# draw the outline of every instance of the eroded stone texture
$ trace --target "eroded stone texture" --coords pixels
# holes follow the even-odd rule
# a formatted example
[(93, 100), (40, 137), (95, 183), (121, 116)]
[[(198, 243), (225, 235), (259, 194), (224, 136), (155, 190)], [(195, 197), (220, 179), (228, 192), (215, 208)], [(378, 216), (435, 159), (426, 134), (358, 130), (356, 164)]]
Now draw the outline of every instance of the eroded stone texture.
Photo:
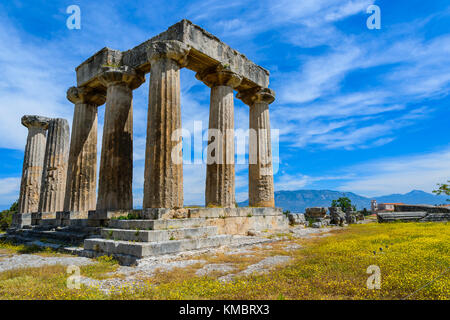
[(270, 127), (269, 104), (273, 102), (276, 97), (272, 89), (261, 89), (257, 88), (238, 94), (238, 98), (242, 99), (246, 104), (250, 106), (249, 125), (250, 130), (249, 135), (249, 205), (256, 207), (274, 207), (274, 191)]
[(147, 52), (150, 45), (155, 42), (169, 40), (182, 42), (191, 48), (186, 65), (187, 68), (196, 72), (200, 72), (206, 68), (216, 65), (220, 63), (228, 65), (230, 70), (242, 76), (243, 80), (240, 84), (238, 90), (242, 91), (256, 86), (269, 87), (269, 72), (251, 61), (243, 54), (235, 50), (207, 31), (187, 20), (183, 20), (170, 27), (165, 31), (154, 37), (129, 50), (123, 52), (106, 48), (104, 48), (81, 64), (77, 69), (77, 82), (78, 86), (84, 86), (86, 85), (95, 86), (99, 85), (97, 78), (103, 65), (108, 64), (123, 64), (144, 72), (150, 72), (150, 62)]
[(105, 116), (103, 134), (99, 179), (98, 199), (96, 209), (99, 210), (117, 210), (132, 209), (133, 204), (132, 199), (133, 150), (133, 123), (132, 90), (140, 86), (145, 80), (144, 75), (136, 72), (133, 68), (122, 66), (124, 67), (105, 67), (99, 78), (103, 85), (107, 87)]
[(31, 115), (22, 117), (21, 124), (28, 128), (28, 135), (25, 149), (22, 176), (19, 201), (18, 213), (28, 213), (37, 212), (38, 210), (41, 188), (42, 175), (47, 136), (47, 130), (50, 119), (45, 117)]
[(64, 119), (59, 118), (50, 120), (48, 128), (48, 132), (45, 155), (40, 199), (38, 211), (42, 213), (61, 211), (63, 210), (67, 173), (67, 168), (69, 145), (69, 138), (70, 134), (68, 121)]
[(208, 69), (196, 75), (197, 78), (202, 81), (211, 88), (210, 107), (208, 143), (207, 152), (208, 157), (207, 162), (206, 184), (205, 197), (206, 206), (235, 207), (235, 175), (234, 154), (235, 150), (234, 145), (234, 100), (233, 89), (239, 85), (242, 79), (239, 75), (221, 66)]
[(148, 124), (146, 150), (144, 194), (143, 208), (183, 208), (183, 178), (181, 122), (180, 87), (180, 69), (184, 64), (189, 48), (181, 42), (175, 41), (152, 42), (148, 50), (148, 56), (151, 63), (151, 68), (149, 96)]
[(97, 166), (97, 131), (98, 125), (97, 112), (98, 106), (104, 104), (106, 98), (103, 93), (86, 88), (71, 87), (67, 92), (67, 96), (68, 100), (75, 104), (73, 120), (68, 166), (68, 172), (66, 189), (64, 207), (64, 211), (85, 212), (96, 209), (96, 188)]

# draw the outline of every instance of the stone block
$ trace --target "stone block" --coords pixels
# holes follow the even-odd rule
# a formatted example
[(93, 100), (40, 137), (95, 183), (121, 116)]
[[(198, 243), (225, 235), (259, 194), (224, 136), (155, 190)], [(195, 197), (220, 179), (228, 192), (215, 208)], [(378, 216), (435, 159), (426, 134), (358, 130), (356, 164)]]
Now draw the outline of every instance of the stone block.
[(158, 208), (145, 208), (147, 209), (143, 209), (140, 213), (140, 217), (143, 219), (149, 219), (153, 220), (160, 219), (183, 219), (188, 217), (188, 209), (182, 208), (178, 209)]
[(430, 205), (394, 205), (394, 211), (397, 212), (418, 212), (437, 213), (450, 213), (450, 208), (434, 206)]
[(93, 220), (108, 220), (113, 218), (117, 218), (121, 217), (126, 216), (131, 213), (137, 216), (139, 215), (141, 211), (139, 210), (94, 210), (88, 212), (88, 219)]
[(25, 226), (31, 226), (32, 222), (32, 213), (14, 213), (12, 217), (12, 222), (11, 227), (17, 229), (23, 228)]
[(276, 208), (262, 207), (258, 208), (248, 207), (244, 207), (240, 208), (199, 208), (189, 209), (189, 218), (217, 218), (240, 217), (265, 216), (275, 216), (282, 215), (282, 208)]
[(296, 213), (289, 213), (288, 216), (289, 221), (291, 225), (295, 225), (306, 224), (307, 222), (304, 214)]
[(323, 218), (326, 216), (327, 210), (326, 208), (320, 207), (314, 207), (312, 208), (306, 208), (305, 217), (308, 218), (316, 219), (317, 218)]
[(188, 218), (190, 219), (185, 219), (147, 220), (119, 220), (113, 219), (108, 222), (108, 228), (117, 229), (129, 229), (134, 230), (138, 229), (143, 230), (163, 230), (168, 229), (187, 228), (200, 227), (207, 226), (207, 221), (203, 218)]
[(104, 228), (101, 233), (103, 238), (108, 239), (143, 242), (158, 242), (174, 240), (189, 239), (194, 239), (210, 237), (216, 235), (217, 235), (217, 227), (201, 227), (197, 228), (185, 228), (165, 230), (132, 230), (114, 229)]
[(226, 65), (229, 70), (238, 74), (244, 78), (237, 90), (241, 91), (252, 87), (259, 86), (265, 88), (269, 87), (269, 72), (251, 61), (244, 55), (233, 49), (213, 35), (198, 26), (187, 20), (182, 20), (169, 28), (164, 32), (127, 51), (122, 52), (118, 50), (113, 50), (108, 48), (104, 48), (88, 59), (76, 68), (77, 74), (77, 85), (80, 87), (88, 84), (93, 87), (102, 87), (102, 85), (98, 80), (98, 76), (104, 66), (125, 65), (134, 68), (139, 71), (150, 72), (150, 62), (147, 55), (148, 48), (152, 42), (168, 40), (174, 40), (182, 42), (190, 47), (190, 51), (188, 57), (186, 67), (196, 72), (200, 72), (208, 68), (219, 64)]
[(138, 258), (168, 254), (191, 250), (196, 250), (211, 247), (215, 247), (230, 244), (232, 240), (232, 237), (228, 235), (219, 235), (207, 238), (193, 239), (174, 240), (162, 242), (147, 243), (141, 242), (117, 241), (102, 239), (86, 239), (84, 242), (84, 249), (88, 251), (92, 251), (99, 255), (105, 254), (112, 255), (123, 255), (132, 256)]
[(450, 213), (430, 213), (423, 211), (417, 212), (405, 212), (383, 213), (377, 213), (378, 222), (382, 223), (385, 222), (399, 221), (408, 222), (444, 222), (450, 220)]

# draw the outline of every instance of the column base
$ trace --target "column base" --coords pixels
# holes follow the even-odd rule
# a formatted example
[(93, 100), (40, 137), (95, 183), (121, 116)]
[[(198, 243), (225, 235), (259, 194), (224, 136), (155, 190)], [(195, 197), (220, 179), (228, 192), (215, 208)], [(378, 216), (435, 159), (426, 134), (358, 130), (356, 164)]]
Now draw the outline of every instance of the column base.
[(32, 214), (30, 213), (15, 213), (17, 214), (13, 214), (12, 219), (11, 228), (14, 229), (21, 229), (25, 227), (31, 227), (32, 223)]
[(97, 227), (106, 226), (109, 220), (116, 218), (126, 217), (130, 214), (139, 217), (140, 210), (114, 210), (101, 209), (97, 210), (93, 210), (88, 212), (88, 225), (91, 227)]
[(275, 205), (274, 201), (258, 201), (249, 205), (251, 207), (257, 207), (255, 208), (261, 207), (265, 207), (274, 208), (275, 206)]

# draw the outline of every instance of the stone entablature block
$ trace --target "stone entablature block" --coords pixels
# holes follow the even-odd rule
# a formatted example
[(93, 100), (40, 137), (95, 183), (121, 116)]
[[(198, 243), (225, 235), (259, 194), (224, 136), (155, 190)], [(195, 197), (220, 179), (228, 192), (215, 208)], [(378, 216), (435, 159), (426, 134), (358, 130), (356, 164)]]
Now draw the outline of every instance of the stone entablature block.
[(154, 37), (130, 50), (124, 52), (108, 48), (104, 48), (88, 59), (76, 68), (77, 74), (77, 86), (87, 86), (96, 87), (103, 85), (98, 81), (98, 76), (101, 72), (103, 67), (108, 66), (128, 66), (145, 73), (150, 72), (151, 67), (148, 52), (153, 43), (164, 40), (177, 40), (190, 48), (185, 63), (185, 67), (196, 72), (201, 72), (206, 69), (220, 64), (226, 66), (231, 71), (242, 77), (242, 81), (237, 89), (239, 91), (247, 90), (256, 86), (267, 88), (269, 84), (269, 72), (251, 61), (244, 55), (233, 49), (213, 35), (198, 26), (187, 20), (183, 20), (170, 27), (164, 32)]

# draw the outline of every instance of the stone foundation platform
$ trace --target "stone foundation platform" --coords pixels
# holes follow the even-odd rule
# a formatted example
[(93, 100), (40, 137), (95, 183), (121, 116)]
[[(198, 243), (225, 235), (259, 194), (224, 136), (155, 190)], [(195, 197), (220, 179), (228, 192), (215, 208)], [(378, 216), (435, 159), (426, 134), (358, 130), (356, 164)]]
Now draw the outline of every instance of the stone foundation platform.
[[(156, 255), (171, 254), (189, 250), (195, 250), (222, 246), (231, 244), (234, 235), (246, 235), (252, 231), (285, 231), (288, 227), (288, 220), (279, 208), (185, 208), (181, 209), (148, 209), (140, 211), (114, 211), (90, 212), (89, 217), (91, 225), (99, 224), (105, 226), (101, 231), (101, 237), (94, 239), (85, 239), (84, 244), (84, 255), (91, 256), (110, 255), (127, 264), (138, 259)], [(130, 214), (133, 219), (127, 219)]]
[[(253, 232), (282, 232), (287, 230), (289, 226), (289, 221), (280, 208), (257, 208), (246, 207), (242, 208), (194, 208), (172, 209), (155, 209), (120, 211), (90, 211), (84, 220), (80, 214), (61, 212), (50, 214), (33, 214), (20, 221), (19, 217), (15, 217), (16, 226), (8, 231), (9, 236), (20, 239), (52, 239), (85, 246), (82, 255), (90, 257), (105, 255), (112, 255), (125, 264), (129, 264), (138, 259), (150, 256), (229, 245), (232, 241), (234, 235), (245, 236)], [(30, 223), (23, 226), (23, 222)]]

